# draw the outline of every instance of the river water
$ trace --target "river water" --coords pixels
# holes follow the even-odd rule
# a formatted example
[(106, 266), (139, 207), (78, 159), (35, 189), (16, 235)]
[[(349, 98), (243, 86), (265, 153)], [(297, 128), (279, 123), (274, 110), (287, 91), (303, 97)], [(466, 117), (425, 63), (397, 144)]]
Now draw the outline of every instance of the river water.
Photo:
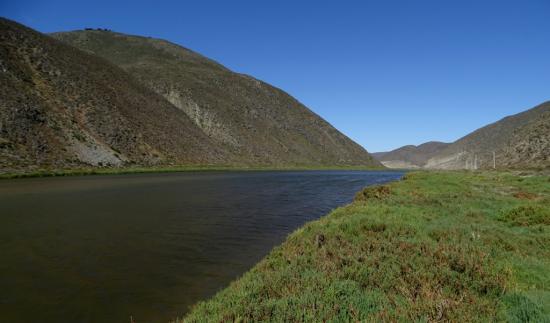
[(395, 180), (403, 176), (400, 172), (338, 171), (287, 172), (218, 172), (151, 174), (0, 180), (0, 322), (130, 322), (130, 315), (137, 322), (164, 322), (184, 314), (195, 302), (209, 297), (250, 268), (294, 230), (306, 222), (319, 218), (335, 208), (351, 201), (355, 193), (365, 186)]

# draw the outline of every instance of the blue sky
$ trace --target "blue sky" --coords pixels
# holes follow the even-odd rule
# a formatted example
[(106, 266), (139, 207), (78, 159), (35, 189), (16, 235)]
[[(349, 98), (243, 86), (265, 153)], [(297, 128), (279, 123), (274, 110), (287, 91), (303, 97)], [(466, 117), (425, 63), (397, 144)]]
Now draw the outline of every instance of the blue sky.
[(453, 141), (477, 128), (511, 114), (522, 111), (550, 99), (550, 0), (505, 1), (277, 1), (64, 1), (3, 1), (0, 5), (0, 15), (17, 21), (43, 32), (63, 31), (93, 27), (109, 28), (121, 32), (163, 38), (197, 51), (238, 72), (250, 74), (285, 90), (370, 151), (388, 150), (407, 144), (418, 144), (430, 140)]

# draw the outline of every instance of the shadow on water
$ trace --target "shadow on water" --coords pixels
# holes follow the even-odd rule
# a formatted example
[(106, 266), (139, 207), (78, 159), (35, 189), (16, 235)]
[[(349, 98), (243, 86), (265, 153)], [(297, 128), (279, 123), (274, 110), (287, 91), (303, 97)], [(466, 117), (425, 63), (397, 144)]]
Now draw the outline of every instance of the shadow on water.
[(327, 213), (334, 208), (350, 202), (354, 194), (364, 186), (399, 179), (401, 172), (334, 171), (311, 171), (307, 172), (243, 172), (148, 174), (92, 177), (40, 178), (0, 182), (0, 322), (39, 322), (128, 322), (131, 314), (137, 322), (165, 321), (185, 313), (190, 305), (213, 294), (250, 268), (296, 228)]

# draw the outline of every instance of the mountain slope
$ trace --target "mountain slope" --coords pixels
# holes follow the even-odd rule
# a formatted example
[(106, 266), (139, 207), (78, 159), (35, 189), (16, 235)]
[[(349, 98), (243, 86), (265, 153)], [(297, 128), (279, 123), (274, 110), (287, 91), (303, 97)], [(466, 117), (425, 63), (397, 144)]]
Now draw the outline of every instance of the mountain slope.
[(514, 131), (514, 134), (508, 145), (503, 152), (503, 160), (505, 165), (509, 165), (521, 167), (527, 166), (550, 166), (550, 111), (546, 111), (535, 120), (524, 126)]
[(373, 156), (383, 163), (386, 166), (392, 168), (418, 168), (424, 166), (427, 161), (441, 150), (448, 146), (450, 144), (436, 141), (432, 141), (417, 146), (411, 145), (404, 146), (389, 152), (374, 153)]
[(450, 169), (477, 168), (493, 168), (493, 152), (496, 168), (509, 167), (550, 167), (550, 102), (546, 102), (531, 109), (518, 114), (506, 117), (499, 121), (481, 128), (456, 141), (439, 152), (425, 163), (427, 168)]
[(149, 88), (164, 97), (186, 114), (215, 142), (223, 146), (243, 162), (259, 165), (350, 165), (381, 166), (363, 148), (352, 141), (296, 100), (281, 90), (246, 75), (234, 73), (217, 63), (189, 50), (163, 40), (128, 35), (100, 30), (86, 30), (51, 34), (56, 38), (85, 51), (98, 55), (121, 67)]
[(86, 165), (112, 165), (135, 164), (139, 165), (217, 163), (228, 160), (231, 156), (226, 150), (203, 133), (188, 116), (165, 99), (142, 85), (121, 69), (98, 57), (93, 56), (9, 20), (0, 18), (0, 171), (28, 170), (39, 167), (65, 168)]

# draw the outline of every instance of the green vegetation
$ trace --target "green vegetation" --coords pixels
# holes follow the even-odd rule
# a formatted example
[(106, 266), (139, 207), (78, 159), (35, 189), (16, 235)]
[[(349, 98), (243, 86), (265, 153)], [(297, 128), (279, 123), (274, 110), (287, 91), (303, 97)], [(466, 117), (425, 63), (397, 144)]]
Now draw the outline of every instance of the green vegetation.
[(291, 171), (320, 170), (384, 170), (384, 168), (378, 167), (342, 166), (246, 166), (229, 166), (207, 165), (179, 165), (181, 166), (141, 167), (127, 167), (111, 168), (107, 167), (103, 168), (94, 167), (86, 168), (64, 169), (42, 169), (31, 171), (27, 171), (7, 173), (0, 173), (0, 179), (28, 178), (39, 177), (54, 177), (71, 176), (94, 175), (114, 175), (125, 174), (148, 173), (192, 172), (197, 171)]
[(197, 304), (183, 321), (193, 322), (210, 321), (321, 321), (479, 321), (550, 322), (550, 180), (548, 176), (516, 173), (419, 172), (407, 175), (404, 180), (380, 187), (369, 188), (357, 194), (355, 202), (299, 229), (246, 274), (210, 300)]

